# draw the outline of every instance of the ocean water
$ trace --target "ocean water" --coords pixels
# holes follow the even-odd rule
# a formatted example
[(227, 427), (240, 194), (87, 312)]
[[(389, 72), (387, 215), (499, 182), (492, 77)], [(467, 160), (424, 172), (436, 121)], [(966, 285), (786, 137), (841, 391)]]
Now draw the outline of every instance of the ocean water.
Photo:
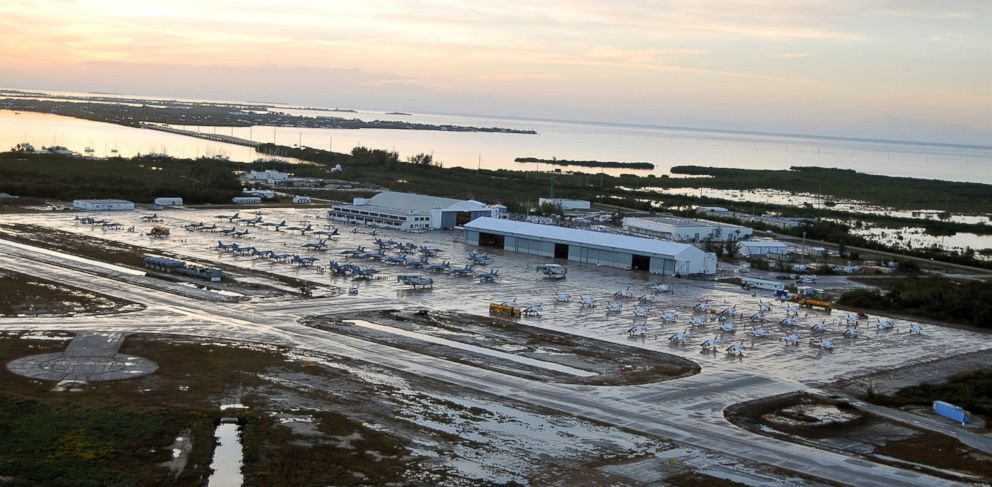
[[(305, 146), (347, 152), (357, 146), (397, 151), (404, 158), (420, 153), (430, 153), (445, 166), (494, 169), (566, 170), (599, 173), (601, 169), (515, 163), (516, 157), (526, 157), (654, 163), (656, 170), (603, 169), (606, 174), (668, 174), (671, 166), (684, 165), (777, 169), (806, 165), (853, 169), (867, 173), (992, 184), (992, 147), (860, 140), (824, 137), (577, 122), (416, 113), (405, 115), (365, 110), (350, 112), (302, 109), (279, 104), (276, 110), (299, 115), (356, 118), (364, 120), (394, 120), (436, 124), (537, 130), (537, 135), (492, 133), (367, 129), (305, 129), (262, 127), (181, 127), (211, 133), (215, 132), (263, 142)], [(23, 141), (38, 145), (63, 145), (80, 152), (86, 147), (92, 147), (96, 156), (111, 155), (114, 148), (123, 156), (152, 152), (187, 157), (222, 155), (238, 161), (250, 161), (260, 156), (253, 149), (172, 134), (49, 115), (0, 111), (0, 149)]]

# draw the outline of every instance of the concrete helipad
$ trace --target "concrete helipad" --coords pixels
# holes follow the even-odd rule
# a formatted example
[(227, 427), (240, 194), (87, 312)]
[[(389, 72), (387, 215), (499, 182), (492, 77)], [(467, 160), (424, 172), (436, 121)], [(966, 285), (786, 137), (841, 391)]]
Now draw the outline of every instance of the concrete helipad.
[(76, 336), (63, 352), (42, 354), (25, 357), (8, 362), (7, 368), (13, 373), (36, 379), (58, 381), (88, 382), (117, 380), (133, 378), (153, 373), (158, 369), (154, 362), (143, 358), (116, 353), (127, 334), (111, 333), (98, 334), (84, 333)]

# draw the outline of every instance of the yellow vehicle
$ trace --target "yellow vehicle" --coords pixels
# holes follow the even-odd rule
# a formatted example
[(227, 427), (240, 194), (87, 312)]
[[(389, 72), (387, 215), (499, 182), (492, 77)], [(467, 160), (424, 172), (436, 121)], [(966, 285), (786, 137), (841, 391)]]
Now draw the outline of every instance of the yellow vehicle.
[(823, 289), (814, 289), (808, 286), (802, 286), (797, 289), (797, 295), (792, 299), (801, 306), (811, 308), (820, 308), (830, 313), (832, 310), (832, 303), (828, 294)]
[(521, 308), (504, 304), (495, 303), (491, 303), (489, 307), (489, 313), (492, 315), (519, 317), (522, 315), (522, 310)]

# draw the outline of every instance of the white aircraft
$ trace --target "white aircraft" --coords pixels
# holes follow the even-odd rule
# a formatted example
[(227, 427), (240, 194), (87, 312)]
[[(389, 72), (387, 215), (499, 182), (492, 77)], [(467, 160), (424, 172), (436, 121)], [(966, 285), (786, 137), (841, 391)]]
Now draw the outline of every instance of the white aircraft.
[(754, 327), (747, 333), (753, 338), (768, 338), (769, 334), (768, 330), (760, 326)]
[(509, 300), (505, 300), (500, 303), (501, 305), (506, 306), (516, 307), (517, 305), (517, 298), (513, 298)]
[(648, 311), (647, 307), (641, 306), (635, 306), (633, 309), (633, 314), (637, 317), (647, 317)]
[(614, 301), (611, 301), (606, 304), (607, 309), (607, 313), (620, 312), (622, 307), (622, 305), (621, 304)]
[(829, 339), (809, 338), (809, 344), (814, 347), (819, 348), (820, 350), (832, 352), (834, 350), (834, 346), (833, 341)]
[(720, 331), (724, 333), (736, 333), (737, 328), (735, 323), (732, 321), (726, 321), (721, 323), (719, 327)]
[(798, 324), (798, 319), (794, 317), (787, 317), (780, 321), (779, 325), (783, 327), (796, 327)]
[(713, 337), (715, 338), (708, 339), (701, 343), (701, 347), (702, 351), (706, 352), (707, 351), (715, 351), (718, 346), (722, 344), (722, 340), (718, 337)]
[(917, 324), (911, 324), (909, 327), (909, 334), (913, 334), (922, 335), (923, 333), (923, 327)]
[(677, 321), (677, 312), (670, 310), (662, 312), (660, 317), (663, 321), (667, 323), (669, 322), (673, 323)]
[(708, 323), (707, 322), (706, 318), (701, 316), (695, 316), (690, 319), (690, 326), (704, 326)]
[(693, 311), (698, 313), (702, 313), (710, 311), (710, 307), (709, 303), (705, 302), (700, 302), (693, 306)]
[(614, 293), (614, 296), (618, 298), (629, 298), (633, 297), (633, 293), (631, 291), (629, 287), (627, 287), (627, 288), (619, 290)]
[(811, 326), (810, 330), (814, 333), (822, 333), (827, 331), (828, 327), (828, 323), (825, 321), (821, 321)]
[(595, 302), (592, 297), (590, 297), (580, 296), (580, 300), (579, 300), (581, 308), (582, 307), (586, 307), (590, 308), (595, 307)]
[(848, 325), (853, 325), (857, 326), (859, 324), (860, 318), (858, 315), (853, 314), (849, 314), (845, 316), (845, 320)]
[(569, 293), (563, 292), (557, 292), (554, 294), (554, 298), (556, 302), (570, 302), (571, 296)]
[(749, 317), (749, 321), (754, 322), (762, 322), (764, 321), (766, 317), (764, 311), (760, 311), (758, 312), (753, 314)]
[(846, 338), (857, 338), (860, 332), (856, 325), (852, 326), (848, 326), (843, 333), (842, 336)]
[(666, 284), (662, 284), (660, 283), (655, 285), (651, 288), (656, 292), (661, 293), (670, 293), (671, 291), (670, 287)]
[(723, 316), (732, 316), (736, 311), (736, 305), (732, 305), (734, 306), (727, 307), (721, 310), (718, 314), (718, 315)]
[(768, 302), (760, 301), (759, 299), (758, 307), (759, 305), (759, 310), (762, 312), (771, 311), (773, 304), (772, 302)]
[(877, 319), (876, 328), (883, 331), (894, 330), (894, 325), (892, 321), (888, 319)]
[(786, 310), (787, 314), (797, 314), (800, 310), (800, 306), (797, 304), (787, 304), (786, 306)]
[(739, 342), (741, 343), (734, 344), (726, 348), (727, 355), (733, 355), (735, 354), (739, 356), (743, 356), (743, 353), (748, 347), (745, 346), (743, 341)]
[(781, 339), (788, 345), (794, 346), (798, 346), (802, 338), (796, 333), (790, 333)]
[(642, 295), (638, 298), (639, 301), (644, 302), (653, 302), (655, 298), (655, 296), (654, 292), (649, 292)]
[(674, 334), (667, 339), (672, 343), (681, 345), (685, 343), (689, 336), (689, 328), (686, 328), (683, 332), (679, 332)]
[(541, 303), (540, 304), (527, 306), (521, 311), (524, 316), (540, 316), (541, 311), (543, 311), (543, 307)]
[(641, 336), (641, 337), (645, 336), (647, 329), (646, 324), (640, 323), (631, 327), (627, 332), (629, 337)]

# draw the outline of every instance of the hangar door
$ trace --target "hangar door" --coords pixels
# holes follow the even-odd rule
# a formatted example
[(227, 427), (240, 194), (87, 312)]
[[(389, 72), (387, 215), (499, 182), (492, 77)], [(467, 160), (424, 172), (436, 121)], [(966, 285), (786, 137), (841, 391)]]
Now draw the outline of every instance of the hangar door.
[(482, 246), (504, 248), (505, 241), (505, 237), (503, 235), (491, 234), (493, 233), (479, 232), (479, 241), (478, 245)]
[(634, 254), (632, 254), (630, 267), (633, 270), (650, 271), (650, 257)]

